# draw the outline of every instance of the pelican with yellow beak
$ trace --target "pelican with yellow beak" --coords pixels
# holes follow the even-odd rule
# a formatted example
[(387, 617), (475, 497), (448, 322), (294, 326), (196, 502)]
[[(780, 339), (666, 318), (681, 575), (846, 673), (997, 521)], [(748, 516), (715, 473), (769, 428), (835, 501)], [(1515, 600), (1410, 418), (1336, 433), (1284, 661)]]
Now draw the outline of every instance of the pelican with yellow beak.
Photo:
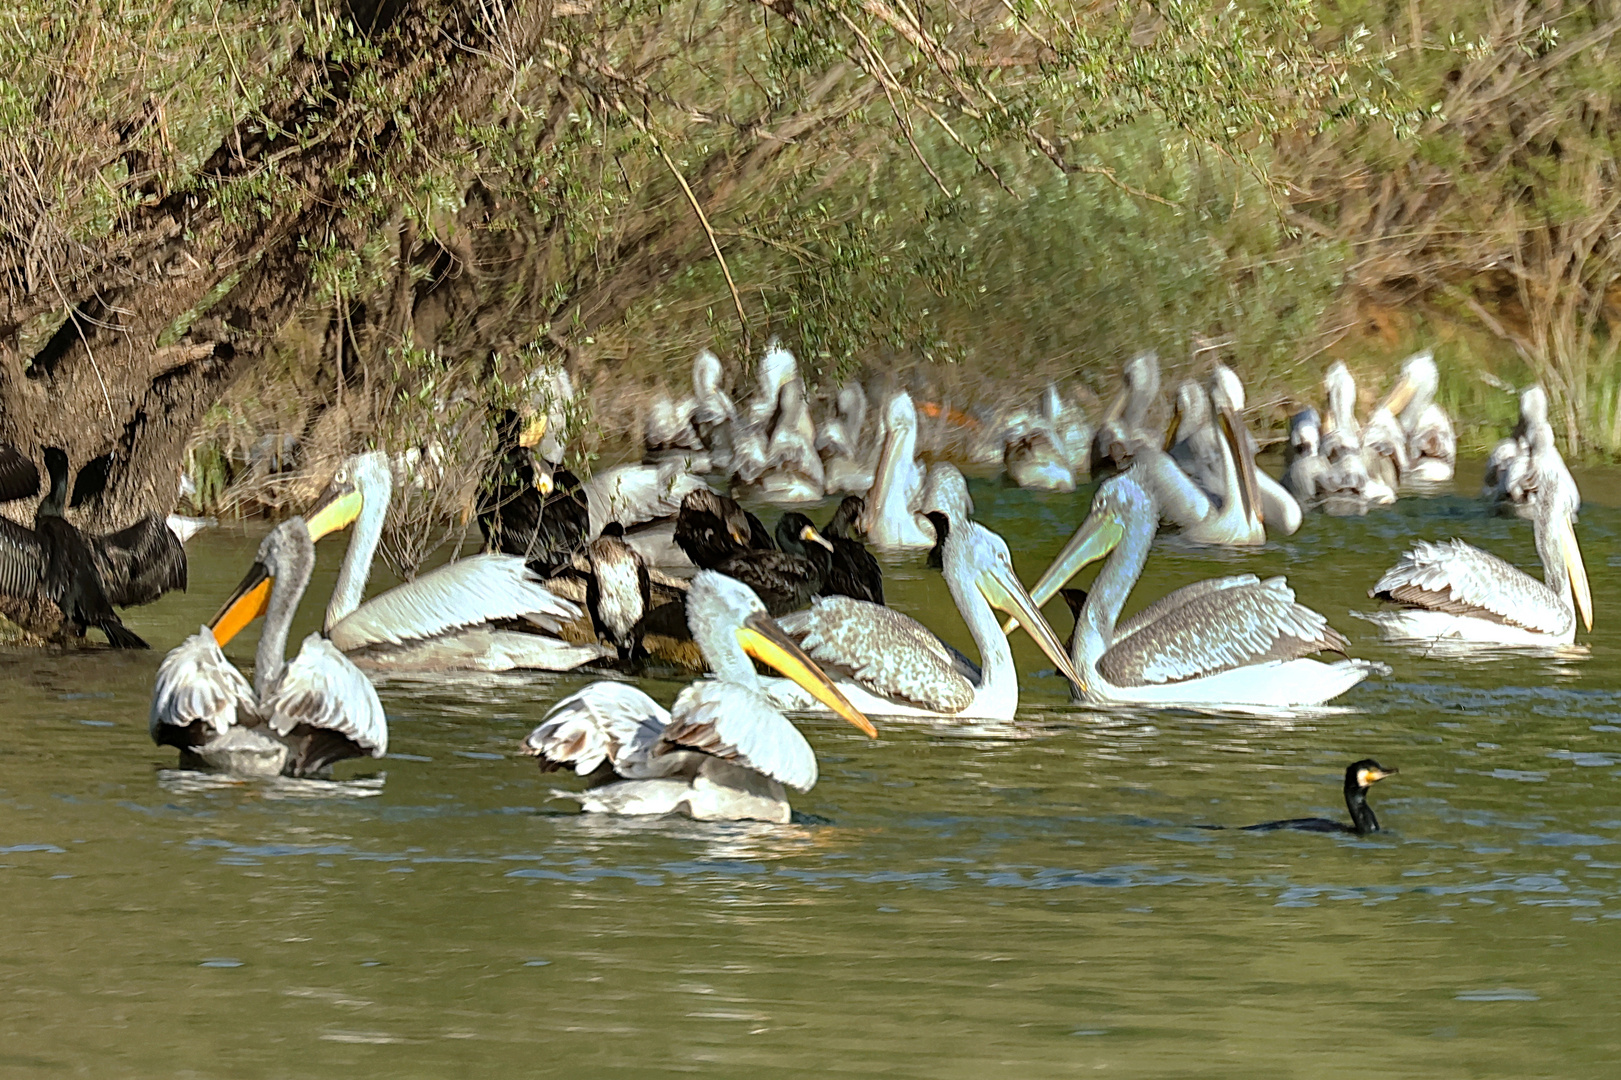
[(683, 814), (699, 820), (761, 820), (786, 824), (792, 818), (785, 787), (808, 792), (819, 778), (813, 748), (768, 695), (751, 657), (774, 668), (870, 738), (877, 730), (769, 615), (760, 601), (743, 583), (710, 570), (694, 576), (686, 605), (690, 629), (715, 677), (686, 686), (668, 711), (639, 689), (621, 682), (596, 682), (559, 702), (521, 744), (523, 753), (539, 758), (543, 772), (569, 767), (593, 781), (584, 792), (558, 793), (579, 801), (584, 811), (628, 815)]
[(1503, 560), (1459, 540), (1419, 543), (1380, 579), (1369, 595), (1401, 607), (1361, 616), (1379, 625), (1387, 639), (1458, 642), (1495, 646), (1555, 646), (1573, 643), (1578, 616), (1589, 632), (1593, 624), (1592, 596), (1573, 524), (1579, 497), (1567, 473), (1551, 472), (1539, 478), (1531, 499), (1536, 546), (1545, 572), (1541, 582)]
[(1282, 710), (1322, 705), (1364, 679), (1374, 666), (1352, 658), (1327, 664), (1308, 657), (1322, 651), (1345, 653), (1348, 643), (1320, 614), (1297, 603), (1283, 577), (1262, 580), (1248, 574), (1197, 582), (1168, 594), (1126, 620), (1118, 618), (1146, 563), (1160, 516), (1153, 494), (1129, 471), (1104, 482), (1097, 491), (1086, 521), (1030, 592), (1036, 604), (1048, 600), (1088, 563), (1107, 558), (1078, 612), (1070, 657), (1081, 676), (1073, 695), (1079, 701), (1228, 710)]
[[(1019, 677), (1007, 637), (998, 626), (995, 609), (1012, 615), (1067, 678), (1082, 682), (1058, 638), (1016, 576), (1007, 544), (991, 530), (964, 517), (950, 519), (942, 555), (942, 573), (981, 656), (978, 668), (915, 620), (889, 607), (841, 596), (817, 598), (809, 609), (782, 616), (781, 625), (815, 660), (839, 668), (838, 687), (858, 708), (871, 715), (978, 720), (1012, 720), (1019, 704)], [(784, 680), (772, 680), (767, 691), (783, 707), (797, 710), (817, 707), (798, 688)]]
[[(309, 634), (292, 662), (284, 660), (289, 627), (314, 565), (314, 538), (354, 520), (356, 506), (331, 501), (308, 520), (294, 517), (276, 528), (263, 540), (253, 567), (210, 624), (169, 653), (158, 671), (148, 725), (155, 744), (179, 747), (182, 767), (196, 767), (243, 776), (325, 776), (336, 761), (361, 756), (382, 757), (388, 746), (388, 726), (377, 693), (367, 677), (321, 634)], [(267, 618), (256, 653), (252, 686), (226, 658), (221, 649), (261, 613)]]

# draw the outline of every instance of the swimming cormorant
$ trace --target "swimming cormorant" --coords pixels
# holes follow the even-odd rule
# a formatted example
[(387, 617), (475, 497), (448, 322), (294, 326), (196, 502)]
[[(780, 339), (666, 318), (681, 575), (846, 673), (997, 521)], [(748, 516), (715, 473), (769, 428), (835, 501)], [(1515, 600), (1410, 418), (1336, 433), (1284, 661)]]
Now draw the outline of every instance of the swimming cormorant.
[(1374, 783), (1399, 771), (1395, 768), (1386, 769), (1372, 759), (1362, 759), (1347, 766), (1344, 779), (1344, 795), (1351, 819), (1350, 823), (1318, 817), (1279, 820), (1244, 827), (1242, 831), (1271, 831), (1285, 829), (1315, 832), (1344, 833), (1360, 836), (1379, 831), (1380, 826), (1373, 811), (1366, 801), (1367, 790)]

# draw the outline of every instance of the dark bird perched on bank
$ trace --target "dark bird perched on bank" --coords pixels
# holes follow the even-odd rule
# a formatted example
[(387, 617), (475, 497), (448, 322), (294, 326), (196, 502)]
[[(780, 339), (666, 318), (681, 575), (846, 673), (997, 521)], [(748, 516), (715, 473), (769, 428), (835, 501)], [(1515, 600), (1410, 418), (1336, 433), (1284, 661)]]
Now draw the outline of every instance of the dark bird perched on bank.
[(586, 547), (586, 556), (591, 570), (586, 585), (586, 605), (598, 636), (613, 643), (622, 661), (639, 659), (647, 655), (641, 644), (645, 622), (651, 607), (650, 575), (644, 560), (624, 539), (624, 528), (616, 522), (610, 522), (599, 537)]
[(582, 484), (572, 473), (564, 469), (536, 468), (534, 449), (520, 445), (521, 423), (517, 413), (509, 410), (498, 425), (498, 456), (481, 495), (478, 520), (489, 550), (523, 557), (530, 568), (543, 577), (550, 576), (586, 547), (589, 515)]
[(115, 648), (148, 648), (146, 642), (124, 627), (113, 609), (90, 541), (64, 517), (68, 493), (68, 464), (66, 454), (58, 448), (47, 448), (45, 456), (52, 483), (50, 492), (37, 508), (33, 531), (0, 518), (0, 593), (6, 600), (4, 611), (14, 621), (45, 636), (83, 637), (88, 626), (100, 629)]
[(832, 544), (831, 568), (826, 572), (822, 595), (843, 595), (879, 604), (884, 604), (881, 567), (865, 546), (848, 535), (865, 508), (865, 501), (861, 496), (851, 495), (843, 500), (821, 535)]
[[(1380, 831), (1379, 823), (1373, 811), (1366, 801), (1366, 794), (1372, 784), (1398, 772), (1395, 768), (1386, 769), (1372, 759), (1361, 759), (1346, 768), (1343, 787), (1345, 800), (1351, 819), (1350, 823), (1318, 817), (1279, 820), (1243, 827), (1243, 831), (1271, 831), (1287, 829), (1313, 832), (1342, 833), (1360, 836)], [(1206, 828), (1222, 828), (1222, 826), (1206, 826)]]
[(771, 537), (758, 518), (732, 499), (709, 490), (700, 489), (689, 493), (683, 499), (675, 521), (674, 541), (694, 564), (701, 569), (717, 569), (723, 561), (746, 550), (772, 550)]

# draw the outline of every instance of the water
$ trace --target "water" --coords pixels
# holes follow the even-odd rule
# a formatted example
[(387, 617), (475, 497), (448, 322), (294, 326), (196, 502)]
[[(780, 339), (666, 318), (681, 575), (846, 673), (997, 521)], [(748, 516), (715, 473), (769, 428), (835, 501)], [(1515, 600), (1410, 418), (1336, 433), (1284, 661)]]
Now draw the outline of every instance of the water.
[[(549, 794), (578, 780), (539, 774), (514, 744), (578, 678), (540, 676), (383, 682), (394, 755), (338, 767), (344, 784), (231, 785), (178, 777), (144, 731), (149, 688), (162, 651), (210, 615), (250, 562), (258, 536), (218, 531), (193, 542), (192, 589), (127, 618), (158, 647), (150, 655), (0, 653), (6, 708), (0, 767), (0, 1075), (201, 1077), (613, 1075), (989, 1077), (1612, 1076), (1621, 1047), (1613, 987), (1621, 955), (1621, 692), (1615, 596), (1621, 474), (1579, 475), (1586, 501), (1580, 526), (1599, 627), (1570, 654), (1466, 661), (1387, 649), (1347, 613), (1412, 538), (1458, 535), (1533, 567), (1529, 526), (1484, 516), (1471, 498), (1412, 499), (1365, 519), (1310, 518), (1299, 536), (1252, 554), (1194, 551), (1160, 540), (1138, 602), (1216, 572), (1286, 573), (1302, 598), (1394, 672), (1341, 698), (1345, 713), (1289, 723), (1073, 710), (1051, 675), (1030, 675), (1016, 725), (965, 735), (942, 727), (881, 721), (876, 743), (836, 721), (806, 723), (823, 778), (795, 807), (828, 822), (783, 827), (584, 819)], [(1088, 496), (1036, 496), (976, 481), (980, 519), (1006, 535), (1031, 580), (1082, 517)], [(1386, 832), (1367, 838), (1196, 830), (1306, 814), (1340, 816), (1343, 766), (1365, 755), (1402, 770), (1371, 793)], [(917, 557), (889, 565), (891, 599), (967, 645), (942, 587)], [(343, 540), (322, 544), (318, 595), (329, 589)], [(1050, 666), (1021, 634), (1016, 651), (1026, 672)], [(293, 640), (317, 621), (310, 603)], [(230, 650), (249, 660), (251, 633)]]

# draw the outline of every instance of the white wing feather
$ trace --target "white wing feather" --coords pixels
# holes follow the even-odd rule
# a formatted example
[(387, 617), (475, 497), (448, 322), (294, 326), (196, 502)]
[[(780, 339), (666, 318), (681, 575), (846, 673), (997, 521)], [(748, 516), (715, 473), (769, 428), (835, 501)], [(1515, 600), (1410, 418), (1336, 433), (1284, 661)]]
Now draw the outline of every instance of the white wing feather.
[(818, 770), (814, 752), (801, 733), (766, 696), (755, 690), (720, 681), (706, 680), (689, 685), (678, 697), (672, 709), (670, 724), (663, 734), (664, 743), (672, 749), (694, 749), (750, 769), (804, 792), (817, 782)]
[(388, 728), (383, 708), (371, 681), (327, 639), (316, 633), (305, 638), (297, 656), (288, 664), (280, 680), (261, 706), (270, 728), (285, 737), (300, 725), (330, 730), (344, 735), (374, 757), (383, 757), (388, 747)]
[(495, 620), (529, 618), (548, 630), (582, 616), (579, 607), (551, 593), (517, 556), (487, 552), (449, 563), (369, 600), (327, 630), (331, 641), (344, 653), (379, 644), (397, 645), (427, 639), (461, 628), (476, 626)]
[(709, 485), (701, 478), (687, 471), (679, 459), (662, 465), (627, 465), (615, 467), (596, 474), (584, 484), (589, 510), (591, 536), (597, 536), (608, 522), (615, 521), (628, 528), (644, 521), (676, 515), (686, 495), (700, 489), (709, 489)]
[(625, 683), (600, 680), (559, 701), (522, 743), (523, 752), (559, 766), (572, 766), (579, 775), (591, 774), (606, 760), (622, 776), (638, 776), (651, 759), (670, 720), (670, 713), (638, 688)]
[(877, 696), (903, 699), (943, 713), (960, 712), (973, 703), (975, 687), (961, 670), (956, 655), (921, 623), (891, 608), (842, 596), (815, 599), (809, 609), (784, 615), (778, 622), (814, 660), (849, 670), (854, 681)]
[(223, 733), (239, 722), (250, 723), (257, 717), (256, 699), (251, 686), (241, 673), (227, 660), (209, 628), (203, 627), (166, 655), (156, 676), (149, 718), (149, 730), (155, 735), (163, 725), (187, 726), (201, 720), (217, 733)]
[(1436, 543), (1421, 541), (1381, 578), (1370, 595), (1421, 608), (1498, 621), (1549, 634), (1562, 634), (1575, 616), (1549, 586), (1499, 558), (1456, 539)]

